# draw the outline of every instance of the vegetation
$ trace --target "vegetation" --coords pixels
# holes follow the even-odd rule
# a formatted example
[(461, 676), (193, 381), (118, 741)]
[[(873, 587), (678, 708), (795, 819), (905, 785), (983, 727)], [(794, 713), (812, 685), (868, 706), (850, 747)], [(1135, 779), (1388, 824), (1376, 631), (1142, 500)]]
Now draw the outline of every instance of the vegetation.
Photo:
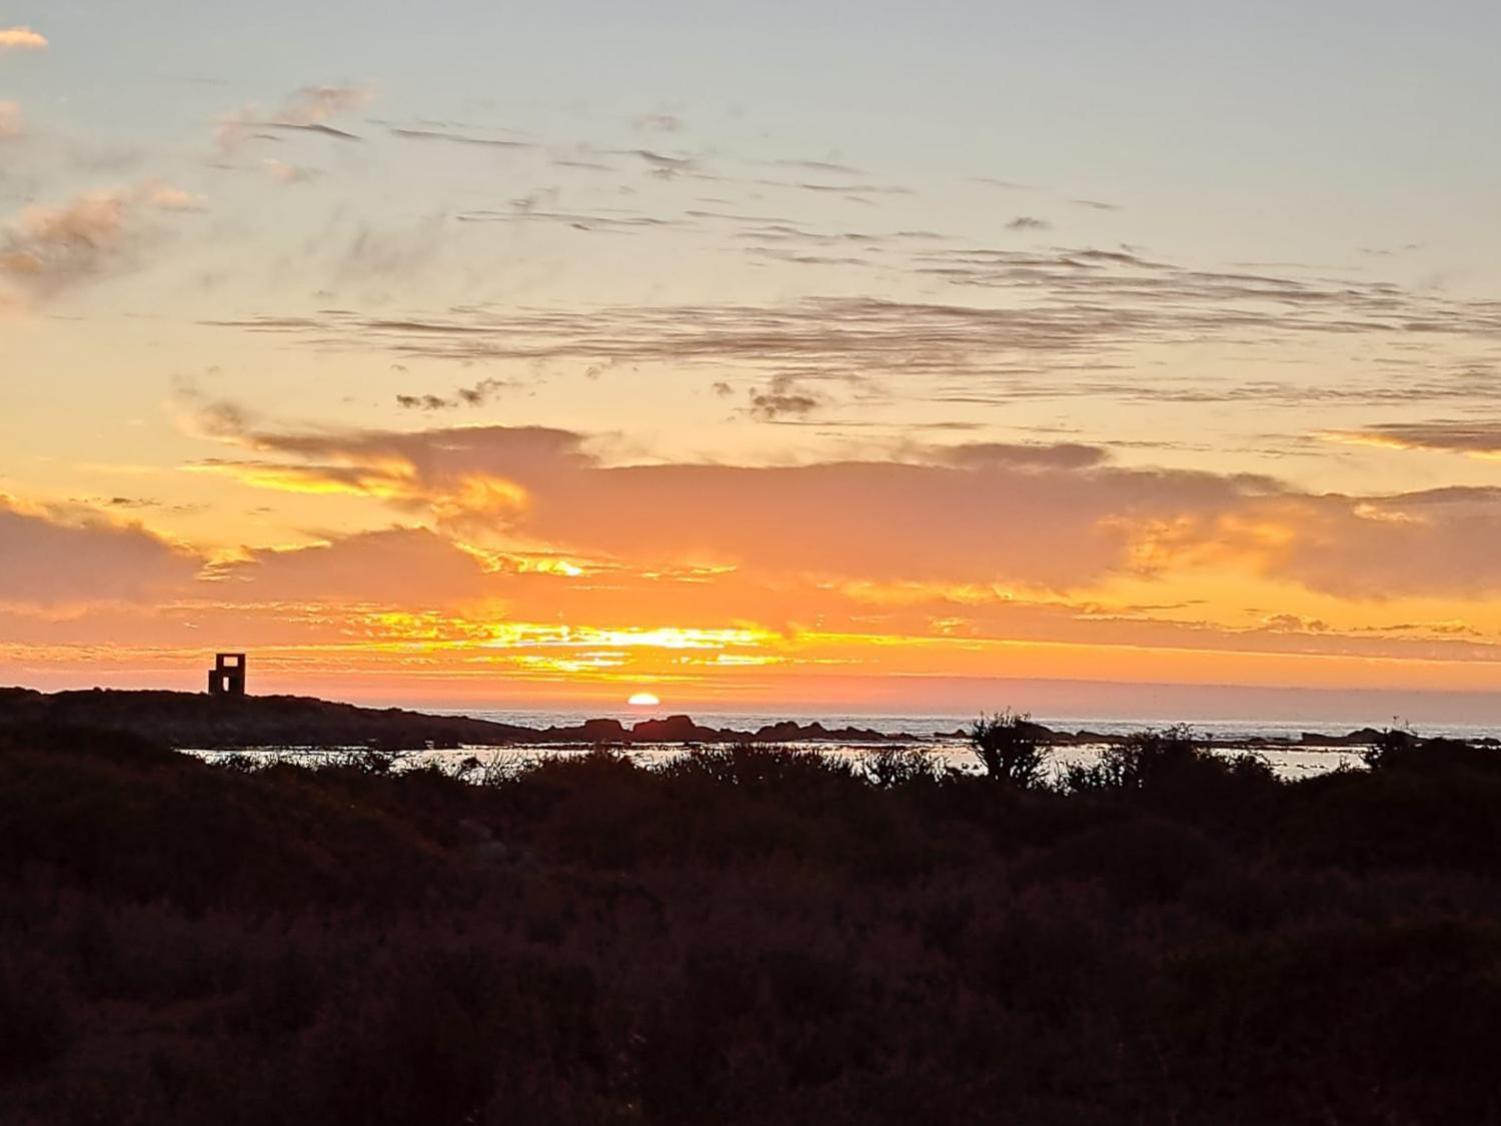
[(893, 748), (862, 767), (820, 755), (755, 745), (700, 751), (653, 771), (608, 753), (538, 763), (510, 775), (393, 772), (374, 754), (319, 771), (234, 760), (216, 768), (126, 735), (48, 728), (0, 732), (0, 1119), (18, 1124), (591, 1123), (1481, 1123), (1501, 1120), (1491, 1049), (1501, 1035), (1501, 751), (1402, 739), (1372, 758), (1371, 768), (1281, 784), (1257, 760), (1210, 756), (1181, 731), (1142, 737), (1046, 786), (1005, 723), (987, 728), (1001, 778), (949, 772)]
[(967, 732), (971, 747), (988, 779), (1024, 789), (1039, 787), (1045, 781), (1048, 751), (1039, 740), (1040, 730), (1030, 723), (1029, 717), (1009, 710), (990, 716), (981, 716)]

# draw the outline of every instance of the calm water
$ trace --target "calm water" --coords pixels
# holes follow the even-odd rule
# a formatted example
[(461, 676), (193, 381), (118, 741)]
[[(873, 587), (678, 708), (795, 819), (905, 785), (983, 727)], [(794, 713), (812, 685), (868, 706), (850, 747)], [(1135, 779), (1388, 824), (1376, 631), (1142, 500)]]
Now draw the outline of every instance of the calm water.
[[(912, 736), (910, 745), (928, 750), (939, 762), (962, 769), (978, 768), (963, 739), (951, 734), (974, 720), (974, 715), (898, 715), (736, 712), (697, 710), (692, 716), (700, 725), (748, 732), (777, 721), (820, 722), (828, 729), (851, 727)], [(563, 757), (587, 753), (587, 746), (551, 744), (519, 745), (502, 748), (476, 747), (406, 753), (399, 758), (402, 770), (431, 765), (454, 771), (477, 760), (480, 774), (505, 774), (545, 757)], [(1373, 723), (1360, 720), (1332, 724), (1226, 719), (1191, 724), (1192, 731), (1206, 739), (1229, 742), (1260, 738), (1296, 742), (1305, 730), (1338, 735)], [(667, 709), (624, 709), (616, 712), (470, 709), (425, 709), (436, 714), (461, 715), (529, 727), (574, 726), (589, 718), (616, 718), (626, 725), (671, 714)], [(1360, 748), (1307, 748), (1288, 745), (1257, 750), (1281, 778), (1293, 779), (1340, 769), (1361, 768)], [(1169, 722), (1040, 716), (1035, 719), (1058, 731), (1089, 731), (1112, 737), (1169, 726)], [(253, 757), (280, 758), (311, 765), (335, 761), (347, 752), (306, 749), (250, 751)], [(887, 743), (811, 742), (800, 746), (823, 753), (856, 761)], [(644, 766), (659, 765), (686, 751), (678, 744), (639, 744), (626, 752)], [(1051, 759), (1054, 770), (1097, 759), (1105, 743), (1055, 748)], [(1426, 725), (1414, 729), (1418, 735), (1475, 738), (1492, 733), (1490, 729), (1459, 725)], [(211, 761), (225, 757), (227, 752), (193, 751)]]
[[(977, 718), (973, 712), (949, 714), (847, 714), (823, 712), (741, 712), (692, 709), (688, 712), (701, 726), (748, 731), (770, 724), (790, 720), (803, 724), (820, 722), (827, 728), (857, 727), (887, 734), (909, 734), (923, 739), (961, 729)], [(1188, 724), (1197, 735), (1210, 740), (1227, 742), (1263, 738), (1296, 742), (1304, 731), (1340, 736), (1365, 727), (1383, 728), (1391, 725), (1390, 717), (1357, 716), (1341, 721), (1275, 720), (1229, 718), (1194, 721)], [(436, 714), (461, 715), (528, 727), (575, 726), (590, 718), (616, 718), (628, 727), (644, 719), (661, 718), (685, 709), (555, 710), (492, 710), (470, 709), (423, 709)], [(1035, 715), (1031, 719), (1055, 730), (1069, 732), (1083, 730), (1114, 736), (1167, 727), (1179, 721), (1177, 716), (1155, 720)], [(1415, 724), (1410, 730), (1423, 737), (1443, 736), (1466, 741), (1500, 733), (1495, 727), (1469, 724)]]
[[(776, 722), (821, 723), (827, 728), (857, 728), (912, 737), (908, 745), (928, 750), (939, 762), (962, 769), (978, 768), (963, 739), (952, 734), (973, 722), (974, 714), (846, 714), (822, 712), (754, 712), (693, 710), (692, 718), (702, 726), (748, 732)], [(561, 744), (515, 745), (503, 748), (478, 747), (405, 753), (400, 758), (400, 769), (432, 765), (455, 771), (477, 759), (481, 773), (509, 773), (541, 758), (587, 754), (586, 746)], [(1244, 719), (1216, 719), (1188, 724), (1198, 737), (1218, 742), (1241, 742), (1254, 739), (1280, 740), (1295, 745), (1305, 731), (1338, 736), (1365, 727), (1385, 727), (1389, 721), (1355, 718), (1342, 722), (1273, 721)], [(666, 717), (676, 709), (507, 710), (427, 708), (430, 714), (458, 715), (535, 728), (575, 726), (590, 718), (615, 718), (628, 727), (644, 719)], [(1319, 748), (1290, 745), (1256, 750), (1281, 777), (1292, 779), (1339, 769), (1362, 769), (1359, 747)], [(1038, 715), (1032, 718), (1059, 732), (1089, 731), (1112, 737), (1168, 727), (1174, 722)], [(313, 765), (335, 761), (349, 752), (305, 748), (242, 751), (254, 757), (277, 758)], [(1416, 734), (1469, 740), (1496, 734), (1495, 728), (1460, 724), (1419, 724), (1410, 729)], [(819, 742), (799, 744), (808, 749), (856, 761), (886, 743)], [(626, 752), (644, 766), (658, 765), (686, 752), (679, 744), (637, 744)], [(1054, 770), (1095, 760), (1106, 743), (1055, 748), (1051, 760)], [(189, 751), (211, 761), (225, 758), (229, 752)]]

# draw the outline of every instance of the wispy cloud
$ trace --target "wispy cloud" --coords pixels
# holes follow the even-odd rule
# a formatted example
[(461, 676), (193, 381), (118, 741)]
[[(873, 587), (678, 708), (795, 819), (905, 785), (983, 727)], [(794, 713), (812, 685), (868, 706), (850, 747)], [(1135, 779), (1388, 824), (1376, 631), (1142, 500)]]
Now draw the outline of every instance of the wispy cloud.
[(44, 296), (129, 263), (130, 254), (151, 234), (143, 215), (150, 211), (201, 211), (202, 198), (160, 181), (148, 181), (132, 187), (89, 192), (59, 204), (29, 206), (0, 230), (0, 277), (25, 291)]
[(262, 167), (268, 176), (280, 183), (289, 185), (308, 182), (316, 176), (315, 172), (311, 169), (274, 158), (267, 158), (262, 161)]
[(796, 377), (784, 373), (775, 377), (765, 389), (751, 389), (749, 393), (750, 404), (748, 410), (751, 416), (763, 421), (774, 422), (789, 418), (804, 418), (822, 406), (825, 401), (823, 397), (801, 387)]
[(390, 126), (389, 131), (393, 136), (414, 141), (443, 142), (467, 146), (490, 147), (504, 149), (529, 149), (538, 147), (535, 142), (500, 138), (489, 138), (429, 129)]
[(281, 123), (307, 125), (321, 123), (333, 117), (364, 108), (373, 100), (374, 92), (367, 87), (319, 85), (299, 88), (284, 104), (276, 119)]
[(1359, 430), (1326, 432), (1322, 436), (1328, 441), (1403, 450), (1456, 453), (1484, 460), (1501, 460), (1501, 420), (1440, 420), (1380, 424)]
[(679, 116), (667, 113), (652, 113), (639, 116), (633, 119), (631, 124), (636, 130), (667, 133), (673, 133), (680, 132), (684, 127), (684, 122)]
[[(756, 255), (809, 264), (880, 268), (943, 284), (965, 299), (908, 301), (842, 296), (772, 304), (616, 306), (541, 311), (484, 306), (386, 318), (334, 311), (311, 318), (260, 317), (216, 323), (304, 338), (311, 344), (467, 361), (575, 360), (582, 363), (703, 364), (714, 380), (725, 377), (714, 365), (731, 365), (760, 382), (782, 372), (831, 378), (862, 374), (903, 381), (906, 395), (956, 403), (1086, 394), (1144, 401), (1398, 401), (1484, 395), (1489, 373), (1433, 370), (1426, 377), (1317, 384), (1206, 378), (1142, 381), (1128, 372), (1132, 348), (1227, 344), (1253, 339), (1284, 352), (1301, 339), (1363, 339), (1379, 355), (1415, 357), (1465, 341), (1481, 346), (1501, 335), (1501, 305), (1366, 279), (1247, 269), (1211, 270), (1146, 257), (1130, 251), (1082, 247), (1027, 251), (937, 242), (931, 231), (891, 235), (821, 234), (788, 223), (746, 224), (739, 233)], [(543, 212), (549, 221), (624, 230), (720, 221), (702, 210), (679, 220), (630, 212), (597, 215)], [(527, 221), (514, 211), (471, 214), (490, 221)]]
[(233, 153), (260, 130), (310, 132), (345, 141), (357, 141), (362, 139), (359, 135), (329, 124), (330, 120), (364, 107), (373, 100), (374, 92), (365, 87), (323, 85), (303, 87), (292, 93), (275, 111), (268, 113), (256, 106), (249, 106), (220, 122), (215, 132), (216, 142), (222, 153)]
[(1036, 185), (991, 177), (979, 176), (970, 178), (970, 182), (984, 185), (1007, 191), (1036, 191), (1043, 190)]
[(499, 394), (514, 385), (508, 381), (491, 378), (480, 381), (472, 386), (456, 388), (452, 393), (446, 396), (431, 393), (413, 394), (397, 394), (396, 399), (397, 405), (406, 410), (434, 411), (451, 410), (460, 407), (476, 407), (483, 406)]
[(835, 161), (803, 158), (783, 158), (768, 162), (773, 166), (823, 174), (838, 175), (861, 176), (866, 174), (861, 169)]

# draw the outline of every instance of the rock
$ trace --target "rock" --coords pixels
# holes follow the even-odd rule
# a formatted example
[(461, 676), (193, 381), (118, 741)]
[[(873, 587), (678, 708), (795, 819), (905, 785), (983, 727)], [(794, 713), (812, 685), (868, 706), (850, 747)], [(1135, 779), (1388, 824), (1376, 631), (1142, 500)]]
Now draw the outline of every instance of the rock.
[(722, 737), (722, 733), (710, 728), (699, 727), (688, 715), (673, 715), (663, 719), (643, 720), (635, 724), (631, 730), (632, 740), (639, 742), (693, 742), (716, 741)]

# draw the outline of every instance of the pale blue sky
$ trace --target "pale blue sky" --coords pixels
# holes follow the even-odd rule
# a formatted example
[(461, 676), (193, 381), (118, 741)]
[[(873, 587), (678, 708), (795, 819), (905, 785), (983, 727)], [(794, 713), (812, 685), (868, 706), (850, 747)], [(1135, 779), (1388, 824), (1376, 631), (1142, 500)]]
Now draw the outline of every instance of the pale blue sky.
[(981, 3), (442, 3), (418, 5), (270, 0), (249, 10), (189, 2), (20, 4), (6, 18), (47, 28), (55, 44), (46, 59), (6, 58), (0, 86), (28, 104), (33, 120), (117, 144), (174, 147), (221, 114), (311, 83), (370, 84), (379, 94), (372, 116), (476, 119), (584, 141), (608, 135), (611, 118), (661, 109), (689, 123), (682, 142), (709, 151), (837, 152), (904, 181), (987, 175), (1121, 197), (1165, 237), (1227, 255), (1295, 243), (1329, 255), (1353, 240), (1447, 241), (1459, 267), (1471, 241), (1497, 250), (1487, 213), (1501, 182), (1491, 114), (1501, 95), (1493, 49), (1501, 39), (1501, 7), (1491, 3), (1295, 2)]

